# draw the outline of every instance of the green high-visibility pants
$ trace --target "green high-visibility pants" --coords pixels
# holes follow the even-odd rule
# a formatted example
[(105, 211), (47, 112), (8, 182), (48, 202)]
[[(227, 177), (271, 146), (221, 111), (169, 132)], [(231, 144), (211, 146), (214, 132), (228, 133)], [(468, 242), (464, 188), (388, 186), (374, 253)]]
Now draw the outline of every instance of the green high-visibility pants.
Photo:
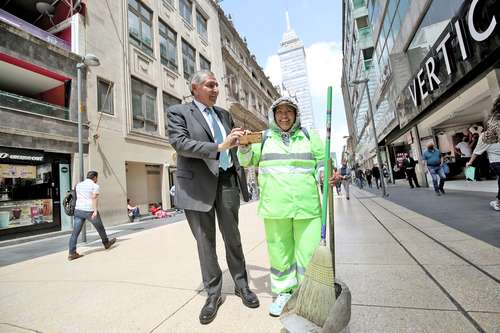
[(304, 277), (305, 270), (315, 250), (319, 244), (321, 236), (321, 217), (317, 217), (309, 219), (264, 219), (268, 251), (271, 267), (271, 287), (273, 292), (278, 294), (295, 290)]

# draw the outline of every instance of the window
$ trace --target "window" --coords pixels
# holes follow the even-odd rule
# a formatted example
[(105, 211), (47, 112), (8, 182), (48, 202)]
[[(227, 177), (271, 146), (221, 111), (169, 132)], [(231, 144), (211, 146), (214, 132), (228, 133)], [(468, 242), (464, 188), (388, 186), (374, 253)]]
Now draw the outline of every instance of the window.
[(163, 0), (163, 3), (166, 7), (175, 8), (175, 1), (173, 0)]
[(167, 111), (170, 106), (174, 105), (181, 104), (181, 100), (169, 94), (165, 93), (163, 93), (163, 103), (164, 117), (165, 131), (165, 135), (168, 136), (168, 124)]
[(195, 71), (195, 66), (196, 60), (195, 53), (195, 49), (189, 45), (186, 41), (182, 40), (182, 49), (183, 67), (184, 79), (189, 80), (194, 73)]
[(207, 59), (200, 55), (200, 69), (203, 70), (210, 70), (211, 64)]
[(192, 25), (192, 9), (193, 5), (191, 1), (189, 0), (179, 0), (179, 9), (181, 17), (188, 23)]
[(130, 39), (131, 43), (135, 45), (147, 53), (151, 55), (153, 54), (152, 20), (152, 12), (138, 1), (134, 0), (128, 0), (128, 27)]
[(177, 71), (178, 66), (177, 63), (177, 36), (176, 32), (171, 29), (167, 25), (160, 21), (159, 23), (160, 39), (160, 55), (162, 64), (172, 69)]
[(142, 82), (134, 78), (131, 79), (132, 87), (132, 99), (133, 121), (133, 129), (137, 129), (152, 133), (157, 133), (158, 128), (157, 124), (156, 107), (156, 88)]
[(114, 114), (113, 105), (113, 89), (112, 91), (113, 83), (99, 78), (97, 80), (98, 106), (98, 112), (100, 112), (112, 115)]
[(407, 55), (409, 59), (410, 67), (412, 73), (416, 73), (419, 69), (420, 64), (440, 35), (449, 23), (451, 18), (453, 17), (460, 8), (463, 1), (461, 0), (449, 0), (447, 1), (433, 1), (424, 17), (411, 42), (407, 51)]
[(196, 11), (197, 30), (200, 36), (206, 40), (208, 40), (207, 23), (207, 19), (198, 11)]

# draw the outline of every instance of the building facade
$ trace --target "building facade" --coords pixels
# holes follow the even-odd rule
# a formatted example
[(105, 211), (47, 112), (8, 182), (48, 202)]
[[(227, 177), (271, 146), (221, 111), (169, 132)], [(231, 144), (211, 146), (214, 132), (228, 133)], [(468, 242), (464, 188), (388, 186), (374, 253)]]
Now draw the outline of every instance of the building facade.
[(268, 120), (268, 111), (273, 101), (279, 97), (279, 93), (270, 81), (263, 71), (262, 67), (256, 62), (256, 58), (248, 49), (246, 40), (240, 36), (233, 24), (231, 18), (225, 15), (221, 8), (219, 8), (219, 17), (222, 46), (222, 56), (224, 68), (224, 85), (226, 92), (226, 98), (224, 106), (230, 111), (237, 126), (254, 131), (260, 131), (267, 128)]
[[(211, 69), (220, 81), (218, 105), (230, 111), (238, 124), (253, 130), (261, 130), (267, 126), (267, 110), (277, 93), (218, 4), (211, 0), (135, 0), (82, 2), (78, 1), (61, 1), (39, 14), (35, 0), (20, 2), (11, 2), (0, 9), (0, 69), (2, 73), (0, 85), (0, 236), (17, 232), (36, 232), (40, 229), (68, 230), (72, 228), (71, 218), (62, 213), (60, 203), (65, 193), (78, 181), (77, 66), (85, 55), (93, 53), (99, 60), (99, 66), (85, 66), (82, 71), (82, 99), (84, 171), (95, 170), (99, 172), (100, 196), (100, 212), (107, 226), (127, 222), (127, 199), (133, 200), (146, 215), (150, 204), (160, 204), (165, 208), (173, 207), (169, 189), (175, 184), (176, 155), (168, 140), (166, 109), (174, 104), (192, 101), (189, 80), (194, 72), (201, 69)], [(222, 42), (221, 28), (225, 31), (224, 38), (231, 41), (234, 49), (246, 58), (246, 66), (236, 58), (232, 59)], [(235, 88), (233, 82), (237, 82), (238, 99), (230, 94)], [(244, 101), (246, 91), (251, 96)]]
[[(170, 105), (192, 101), (189, 80), (194, 72), (201, 69), (208, 69), (215, 73), (220, 85), (217, 105), (230, 111), (237, 125), (256, 130), (266, 127), (267, 119), (264, 115), (276, 93), (234, 28), (216, 2), (211, 0), (196, 1), (186, 0), (131, 0), (113, 2), (96, 2), (88, 11), (89, 17), (94, 19), (86, 27), (87, 51), (96, 54), (101, 60), (101, 66), (92, 68), (88, 74), (88, 110), (90, 139), (88, 160), (91, 168), (101, 172), (102, 202), (101, 211), (106, 224), (123, 223), (127, 219), (126, 203), (129, 198), (138, 205), (142, 213), (147, 213), (150, 204), (157, 203), (166, 209), (174, 206), (169, 190), (175, 185), (176, 155), (168, 140), (166, 111)], [(232, 55), (231, 50), (235, 50), (247, 60), (246, 65)], [(247, 91), (250, 96), (247, 100), (242, 99)], [(253, 73), (255, 77), (248, 78), (248, 72)], [(232, 49), (225, 44), (229, 39)]]
[(282, 80), (282, 88), (291, 96), (297, 99), (300, 111), (300, 119), (302, 127), (311, 128), (315, 128), (312, 101), (310, 90), (306, 61), (306, 56), (303, 43), (291, 27), (288, 15), (286, 12), (287, 31), (283, 35), (278, 53), (280, 61)]
[[(77, 64), (82, 60), (78, 54), (80, 40), (79, 29), (84, 18), (84, 4), (73, 7), (63, 2), (51, 7), (52, 15), (41, 15), (34, 6), (26, 9), (20, 1), (4, 4), (0, 13), (0, 240), (18, 236), (50, 231), (68, 230), (72, 228), (71, 218), (64, 214), (61, 203), (66, 191), (70, 189), (72, 176), (75, 172), (75, 155), (78, 151), (78, 131)], [(83, 149), (88, 151), (88, 125), (83, 125)]]
[[(473, 143), (484, 127), (494, 100), (500, 93), (500, 61), (500, 19), (493, 0), (453, 0), (449, 1), (425, 0), (344, 0), (343, 5), (343, 48), (344, 56), (342, 86), (350, 134), (354, 142), (355, 163), (367, 168), (373, 164), (376, 145), (384, 152), (383, 159), (391, 169), (394, 178), (405, 178), (401, 166), (403, 153), (410, 153), (415, 159), (419, 159), (427, 144), (433, 142), (446, 156), (450, 169), (449, 178), (462, 178), (465, 160), (454, 147), (465, 137), (469, 137)], [(378, 142), (374, 140), (369, 127), (367, 90), (364, 84), (352, 84), (357, 80), (367, 78), (372, 105)], [(417, 168), (419, 178), (425, 181), (425, 172), (420, 164)], [(487, 165), (480, 167), (487, 177)]]

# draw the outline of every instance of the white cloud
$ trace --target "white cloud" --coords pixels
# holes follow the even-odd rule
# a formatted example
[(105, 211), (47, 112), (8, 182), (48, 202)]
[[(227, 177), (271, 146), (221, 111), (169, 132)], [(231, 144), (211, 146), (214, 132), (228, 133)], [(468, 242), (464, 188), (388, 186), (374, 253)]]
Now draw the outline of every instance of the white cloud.
[[(345, 118), (343, 99), (341, 90), (342, 56), (342, 52), (341, 45), (335, 42), (318, 42), (311, 45), (305, 49), (306, 55), (306, 62), (308, 73), (316, 127), (324, 138), (325, 124), (327, 87), (331, 85), (333, 90), (332, 109), (332, 138), (331, 151), (335, 151), (339, 159), (345, 141), (342, 137), (348, 135), (348, 130)], [(272, 83), (276, 85), (281, 85), (281, 72), (278, 54), (268, 57), (265, 68), (265, 72), (270, 78)]]
[(279, 57), (278, 55), (272, 55), (267, 59), (264, 71), (266, 75), (270, 77), (270, 81), (275, 85), (280, 85), (282, 80), (280, 64)]

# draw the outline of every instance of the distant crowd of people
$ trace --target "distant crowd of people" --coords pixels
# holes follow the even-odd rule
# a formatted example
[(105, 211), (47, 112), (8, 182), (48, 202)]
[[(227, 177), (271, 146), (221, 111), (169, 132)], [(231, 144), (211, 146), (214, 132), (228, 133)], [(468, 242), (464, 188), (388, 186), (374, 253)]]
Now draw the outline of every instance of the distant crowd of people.
[[(467, 180), (481, 180), (491, 173), (497, 177), (497, 199), (489, 203), (494, 210), (500, 211), (500, 97), (498, 97), (493, 105), (486, 129), (480, 128), (471, 129), (469, 135), (464, 135), (461, 141), (454, 147), (457, 158), (454, 163), (465, 167), (464, 173)], [(431, 177), (434, 190), (437, 196), (446, 194), (444, 186), (447, 178), (450, 173), (451, 152), (443, 153), (436, 147), (434, 143), (430, 142), (423, 153), (421, 162)], [(416, 167), (419, 163), (407, 151), (394, 167), (394, 172), (403, 171), (411, 188), (420, 188), (416, 172)], [(378, 190), (380, 186), (380, 174), (378, 166), (364, 170), (357, 166), (353, 171), (349, 171), (350, 177), (358, 187), (363, 188), (366, 180), (368, 187), (372, 189), (372, 179), (374, 178)], [(383, 176), (389, 181), (388, 168), (384, 164), (383, 169)], [(336, 181), (337, 193), (341, 193), (340, 182)], [(348, 190), (346, 190), (347, 195), (348, 199)]]

